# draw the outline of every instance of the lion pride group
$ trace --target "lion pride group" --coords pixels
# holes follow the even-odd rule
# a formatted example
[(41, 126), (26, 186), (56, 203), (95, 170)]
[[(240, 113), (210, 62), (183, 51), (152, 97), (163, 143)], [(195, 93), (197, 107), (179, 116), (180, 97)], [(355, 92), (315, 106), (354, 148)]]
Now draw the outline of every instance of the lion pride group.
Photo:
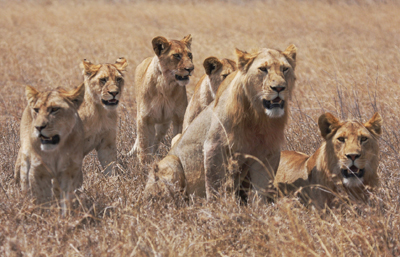
[[(319, 208), (335, 206), (338, 194), (350, 200), (367, 200), (369, 189), (378, 186), (378, 138), (381, 133), (382, 118), (377, 112), (364, 124), (354, 120), (342, 121), (329, 113), (321, 114), (318, 123), (323, 142), (319, 149), (311, 156), (295, 151), (280, 151), (284, 140), (284, 131), (288, 118), (288, 105), (295, 86), (295, 75), (297, 48), (292, 44), (283, 51), (264, 48), (249, 53), (236, 49), (237, 61), (212, 57), (206, 58), (203, 64), (205, 72), (195, 87), (194, 93), (188, 103), (186, 88), (194, 69), (191, 47), (192, 38), (189, 34), (181, 40), (169, 40), (160, 36), (153, 39), (152, 44), (155, 55), (144, 60), (135, 70), (135, 89), (137, 108), (137, 137), (134, 145), (128, 155), (137, 155), (141, 164), (149, 163), (172, 123), (174, 137), (168, 155), (150, 169), (144, 196), (168, 198), (175, 194), (192, 195), (210, 200), (218, 197), (224, 188), (231, 190), (245, 201), (252, 197), (270, 198), (280, 194), (300, 193), (301, 199)], [(95, 148), (105, 175), (113, 175), (113, 166), (117, 159), (116, 141), (118, 116), (117, 109), (124, 89), (124, 71), (128, 64), (125, 58), (120, 58), (113, 64), (94, 64), (84, 59), (81, 65), (84, 81), (80, 86), (70, 91), (59, 89), (41, 92), (30, 86), (26, 87), (27, 106), (23, 113), (20, 134), (21, 146), (15, 166), (15, 179), (21, 186), (23, 192), (33, 196), (38, 203), (47, 203), (54, 197), (68, 205), (75, 189), (83, 184), (82, 163), (84, 157)]]

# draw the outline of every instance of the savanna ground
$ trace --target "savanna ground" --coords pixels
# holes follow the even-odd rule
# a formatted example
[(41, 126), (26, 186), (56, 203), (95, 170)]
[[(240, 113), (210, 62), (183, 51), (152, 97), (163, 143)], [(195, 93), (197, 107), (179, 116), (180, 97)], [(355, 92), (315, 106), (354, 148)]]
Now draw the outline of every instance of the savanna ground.
[[(193, 1), (189, 2), (155, 1), (77, 1), (66, 3), (49, 1), (0, 1), (0, 256), (281, 256), (400, 256), (400, 192), (399, 160), (400, 121), (399, 114), (400, 64), (400, 3), (395, 1), (288, 1)], [(284, 49), (293, 42), (298, 48), (297, 85), (291, 105), (290, 123), (287, 128), (285, 149), (298, 150), (309, 154), (315, 151), (321, 142), (316, 121), (321, 113), (328, 111), (344, 119), (349, 118), (366, 121), (377, 111), (383, 116), (384, 126), (381, 144), (379, 173), (382, 183), (369, 205), (328, 211), (324, 215), (303, 207), (294, 197), (281, 199), (272, 204), (263, 204), (253, 200), (245, 206), (228, 194), (212, 204), (198, 198), (187, 202), (178, 198), (173, 202), (147, 201), (141, 196), (150, 166), (139, 166), (136, 158), (124, 157), (134, 143), (135, 133), (134, 69), (145, 57), (152, 56), (151, 39), (159, 35), (174, 39), (180, 39), (192, 33), (195, 73), (188, 88), (189, 97), (195, 83), (204, 72), (201, 62), (208, 56), (234, 58), (234, 47), (244, 50), (260, 47)], [(46, 211), (38, 211), (29, 199), (24, 198), (13, 180), (13, 169), (19, 147), (19, 121), (26, 104), (24, 93), (25, 85), (31, 85), (43, 90), (60, 86), (73, 88), (83, 81), (79, 64), (84, 57), (94, 62), (113, 62), (123, 55), (130, 62), (126, 74), (126, 87), (120, 111), (118, 142), (119, 176), (104, 178), (97, 158), (93, 153), (86, 157), (84, 163), (84, 186), (76, 193), (79, 201), (70, 215), (62, 217), (56, 205)], [(155, 160), (159, 160), (169, 149), (170, 135)]]

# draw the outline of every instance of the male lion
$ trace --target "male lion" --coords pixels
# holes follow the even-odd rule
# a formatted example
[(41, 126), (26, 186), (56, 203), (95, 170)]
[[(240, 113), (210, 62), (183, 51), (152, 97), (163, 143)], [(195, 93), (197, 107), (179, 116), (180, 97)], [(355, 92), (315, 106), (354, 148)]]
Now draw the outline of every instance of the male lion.
[(136, 68), (135, 77), (135, 88), (137, 107), (137, 137), (134, 145), (132, 149), (128, 154), (130, 156), (137, 152), (141, 163), (148, 162), (149, 158), (148, 153), (155, 153), (161, 140), (163, 139), (172, 120), (173, 128), (173, 137), (182, 131), (182, 123), (187, 105), (186, 86), (189, 82), (189, 77), (194, 68), (192, 60), (191, 46), (192, 38), (190, 34), (181, 40), (173, 40), (169, 41), (163, 37), (157, 37), (152, 40), (153, 48), (156, 56), (147, 58)]
[(280, 156), (280, 147), (284, 140), (284, 127), (287, 121), (288, 100), (295, 85), (296, 46), (290, 45), (284, 52), (265, 48), (251, 53), (235, 50), (238, 57), (238, 71), (232, 74), (233, 78), (222, 84), (218, 90), (215, 101), (199, 114), (187, 128), (166, 157), (158, 163), (151, 173), (145, 189), (145, 194), (156, 194), (161, 189), (163, 193), (167, 193), (174, 185), (190, 194), (211, 199), (216, 195), (224, 182), (228, 177), (228, 166), (233, 164), (240, 170), (240, 175), (234, 178), (236, 187), (240, 186), (244, 178), (249, 179), (256, 192), (265, 196), (267, 187), (271, 181), (278, 167)]
[(319, 149), (311, 156), (299, 152), (291, 151), (282, 151), (279, 168), (274, 183), (278, 187), (283, 191), (293, 191), (303, 187), (301, 190), (301, 195), (304, 200), (311, 200), (316, 207), (321, 209), (327, 206), (332, 207), (335, 194), (345, 193), (350, 199), (357, 200), (366, 200), (366, 186), (375, 187), (378, 185), (379, 179), (377, 172), (379, 161), (378, 156), (379, 152), (378, 139), (381, 133), (381, 128), (382, 120), (381, 116), (377, 113), (366, 123), (362, 124), (356, 121), (340, 121), (329, 113), (322, 114), (318, 121), (319, 127), (324, 141)]
[(81, 65), (84, 78), (85, 92), (85, 96), (83, 104), (79, 109), (79, 113), (84, 125), (85, 134), (84, 155), (86, 155), (94, 149), (96, 150), (105, 175), (111, 175), (113, 166), (112, 163), (116, 161), (117, 157), (116, 139), (118, 124), (118, 115), (117, 108), (123, 92), (124, 84), (124, 80), (123, 73), (128, 64), (125, 58), (120, 58), (113, 64), (94, 64), (84, 59)]
[(68, 202), (74, 189), (78, 188), (83, 183), (82, 169), (81, 171), (83, 156), (83, 142), (84, 134), (83, 125), (77, 111), (84, 98), (85, 86), (81, 86), (68, 92), (62, 89), (59, 89), (47, 92), (39, 92), (34, 87), (26, 86), (26, 97), (28, 101), (28, 105), (24, 111), (21, 121), (20, 136), (21, 145), (15, 165), (15, 176), (16, 182), (21, 184), (23, 193), (27, 194), (29, 191), (36, 199), (37, 203), (43, 203), (51, 200), (52, 192), (59, 198)]

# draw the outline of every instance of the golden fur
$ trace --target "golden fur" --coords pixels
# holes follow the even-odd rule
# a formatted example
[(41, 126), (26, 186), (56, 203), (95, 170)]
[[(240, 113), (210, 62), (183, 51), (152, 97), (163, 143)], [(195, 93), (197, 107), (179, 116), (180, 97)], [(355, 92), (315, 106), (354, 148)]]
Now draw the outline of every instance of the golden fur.
[[(187, 108), (184, 116), (183, 127), (183, 132), (187, 127), (199, 113), (203, 110), (215, 99), (218, 88), (220, 84), (224, 81), (227, 76), (236, 70), (236, 63), (229, 59), (219, 59), (215, 57), (209, 57), (204, 60), (203, 64), (206, 74), (202, 76), (196, 85), (195, 89)], [(181, 134), (177, 134), (172, 140), (171, 145), (173, 146), (178, 139), (180, 138)]]
[(83, 142), (84, 134), (83, 125), (77, 111), (83, 100), (85, 88), (82, 84), (81, 86), (69, 92), (62, 89), (45, 92), (39, 92), (34, 87), (26, 86), (26, 97), (28, 101), (28, 105), (24, 111), (21, 121), (20, 136), (21, 145), (15, 165), (15, 176), (16, 182), (21, 184), (22, 191), (26, 194), (29, 193), (37, 200), (37, 203), (43, 203), (51, 200), (53, 191), (56, 198), (68, 200), (75, 189), (81, 186), (83, 178), (81, 169), (83, 157)]
[(124, 71), (128, 64), (125, 58), (120, 58), (113, 64), (92, 64), (91, 62), (84, 60), (81, 65), (82, 71), (84, 77), (85, 93), (85, 99), (82, 105), (79, 109), (79, 114), (83, 122), (85, 134), (84, 155), (86, 155), (94, 149), (96, 149), (99, 160), (104, 170), (104, 174), (109, 175), (112, 173), (112, 164), (116, 161), (117, 157), (116, 139), (118, 124), (118, 115), (117, 108), (123, 93), (124, 85)]
[(182, 131), (182, 123), (187, 105), (186, 86), (189, 82), (189, 77), (194, 68), (192, 60), (191, 45), (192, 39), (190, 34), (181, 40), (168, 40), (163, 37), (157, 37), (152, 40), (153, 48), (156, 56), (147, 58), (136, 68), (135, 77), (135, 90), (137, 106), (137, 137), (134, 145), (128, 155), (131, 156), (137, 153), (142, 164), (150, 160), (149, 153), (155, 153), (162, 138), (163, 140), (172, 120), (173, 128), (173, 137)]
[(302, 153), (291, 151), (283, 151), (281, 155), (281, 160), (274, 184), (283, 191), (292, 191), (303, 187), (302, 192), (302, 199), (310, 200), (319, 208), (324, 208), (326, 205), (332, 208), (335, 194), (346, 194), (341, 196), (347, 196), (351, 199), (366, 199), (366, 187), (376, 187), (379, 181), (377, 170), (379, 162), (379, 151), (378, 138), (381, 133), (381, 127), (382, 121), (381, 117), (377, 112), (367, 123), (363, 124), (356, 121), (340, 121), (331, 114), (327, 113), (320, 116), (318, 124), (324, 141), (319, 149), (311, 156)]
[(202, 197), (212, 198), (217, 194), (223, 183), (229, 179), (228, 174), (230, 170), (228, 166), (234, 164), (240, 173), (233, 176), (236, 189), (240, 186), (245, 177), (250, 180), (252, 188), (261, 195), (267, 195), (267, 189), (278, 167), (280, 155), (280, 147), (284, 140), (284, 128), (287, 120), (288, 110), (287, 102), (295, 85), (295, 67), (296, 49), (295, 45), (290, 45), (284, 52), (270, 49), (261, 49), (251, 54), (237, 50), (238, 62), (238, 71), (229, 75), (234, 77), (226, 79), (227, 83), (223, 82), (217, 92), (215, 103), (211, 104), (198, 115), (187, 128), (166, 157), (157, 164), (146, 186), (146, 194), (158, 194), (160, 189), (162, 194), (173, 189), (170, 185), (175, 185), (179, 191), (186, 190), (187, 194)]

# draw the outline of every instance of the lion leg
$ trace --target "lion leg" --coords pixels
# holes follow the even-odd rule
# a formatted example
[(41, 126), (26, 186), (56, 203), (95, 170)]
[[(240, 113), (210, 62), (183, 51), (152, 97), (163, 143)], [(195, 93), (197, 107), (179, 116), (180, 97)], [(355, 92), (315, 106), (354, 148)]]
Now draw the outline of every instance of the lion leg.
[(109, 132), (112, 136), (110, 135), (108, 138), (104, 139), (96, 149), (98, 156), (100, 162), (104, 171), (103, 170), (103, 174), (108, 176), (112, 175), (114, 165), (117, 159), (116, 135), (116, 132), (117, 131), (113, 130)]
[(160, 196), (170, 198), (168, 197), (173, 197), (174, 194), (178, 192), (183, 192), (185, 187), (185, 177), (183, 168), (179, 158), (174, 155), (167, 155), (164, 159), (157, 163), (153, 170), (150, 171), (149, 178), (145, 188), (144, 193), (145, 197), (149, 197)]
[(183, 117), (181, 117), (175, 116), (173, 119), (173, 136), (174, 138), (177, 134), (182, 133), (183, 121)]
[(156, 153), (156, 152), (158, 149), (159, 145), (161, 141), (165, 136), (169, 128), (170, 123), (164, 123), (162, 124), (156, 124), (155, 127), (156, 131), (156, 135), (153, 146), (152, 153)]
[(52, 192), (52, 183), (51, 181), (52, 177), (51, 175), (44, 166), (40, 165), (36, 167), (31, 167), (28, 174), (29, 178), (29, 182), (31, 193), (32, 191), (32, 196), (36, 199), (36, 203), (38, 204), (42, 204), (47, 202), (51, 200)]
[(58, 190), (53, 190), (59, 194), (55, 197), (59, 198), (62, 211), (62, 215), (65, 216), (67, 211), (71, 208), (71, 202), (74, 198), (74, 190), (80, 187), (83, 183), (83, 176), (81, 166), (77, 165), (78, 166), (70, 166), (67, 170), (61, 173), (57, 177), (57, 181), (58, 182), (54, 183)]
[(149, 162), (149, 158), (148, 154), (152, 148), (151, 149), (151, 144), (150, 144), (155, 135), (155, 128), (154, 124), (149, 123), (146, 119), (139, 117), (137, 121), (137, 136), (136, 141), (132, 149), (127, 155), (132, 156), (135, 152), (138, 155), (140, 163), (144, 164), (145, 163)]
[(216, 141), (217, 142), (207, 141), (204, 144), (204, 157), (205, 179), (205, 183), (207, 200), (214, 199), (216, 194), (217, 194), (219, 189), (222, 185), (226, 176), (226, 173), (224, 165), (226, 158), (224, 154), (225, 151), (220, 142)]
[(29, 175), (31, 167), (30, 166), (30, 162), (28, 158), (20, 152), (17, 159), (15, 166), (15, 178), (17, 183), (20, 183), (22, 191), (22, 193), (26, 195), (28, 193), (29, 189)]
[[(253, 193), (256, 194), (263, 199), (273, 198), (275, 194), (273, 183), (277, 167), (276, 163), (276, 159), (274, 160), (270, 160), (274, 163), (270, 163), (268, 160), (263, 163), (259, 160), (256, 160), (250, 167), (249, 172), (249, 176)], [(279, 165), (279, 157), (277, 160)]]

